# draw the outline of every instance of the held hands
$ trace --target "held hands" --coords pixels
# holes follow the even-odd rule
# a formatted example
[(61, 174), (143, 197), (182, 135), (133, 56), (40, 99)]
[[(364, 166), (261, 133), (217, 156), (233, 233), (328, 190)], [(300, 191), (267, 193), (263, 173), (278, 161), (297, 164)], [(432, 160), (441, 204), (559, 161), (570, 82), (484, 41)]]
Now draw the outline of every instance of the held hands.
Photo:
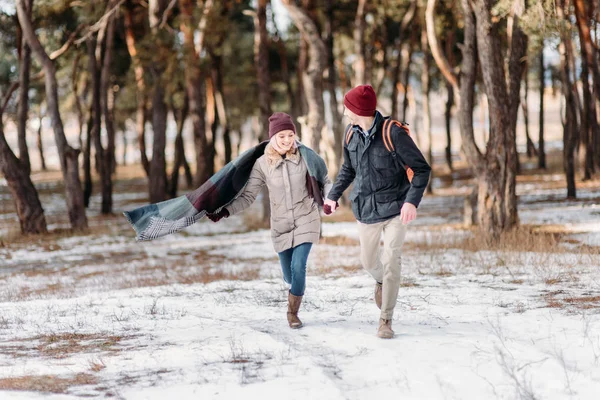
[(326, 199), (323, 206), (323, 210), (325, 214), (326, 215), (330, 215), (334, 213), (337, 209), (339, 206), (338, 202), (328, 199)]
[(415, 206), (413, 204), (405, 202), (402, 207), (401, 209), (400, 216), (401, 219), (403, 224), (405, 225), (409, 223), (415, 219), (417, 215), (417, 211)]
[(208, 213), (207, 216), (211, 221), (215, 223), (222, 219), (222, 218), (226, 218), (230, 216), (230, 215), (227, 209), (225, 208), (222, 209), (222, 210), (217, 213)]

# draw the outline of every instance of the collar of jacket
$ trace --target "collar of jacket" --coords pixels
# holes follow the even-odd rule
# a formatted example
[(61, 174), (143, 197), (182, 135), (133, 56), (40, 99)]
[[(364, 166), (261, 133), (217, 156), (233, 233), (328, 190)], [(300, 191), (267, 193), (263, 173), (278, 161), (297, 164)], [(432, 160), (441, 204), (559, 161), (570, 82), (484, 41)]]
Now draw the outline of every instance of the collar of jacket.
[[(265, 147), (265, 154), (267, 162), (270, 168), (274, 169), (284, 162), (284, 158), (274, 149), (270, 143)], [(296, 164), (300, 161), (300, 155), (298, 149), (298, 144), (296, 144), (296, 148), (292, 149), (286, 153), (286, 157), (285, 159), (290, 161)]]
[(382, 124), (384, 119), (380, 112), (376, 110), (374, 120), (372, 125), (367, 132), (364, 132), (362, 128), (358, 125), (353, 125), (352, 129), (354, 130), (354, 133), (359, 133), (363, 137), (368, 140), (372, 139), (374, 134), (380, 129), (380, 125)]

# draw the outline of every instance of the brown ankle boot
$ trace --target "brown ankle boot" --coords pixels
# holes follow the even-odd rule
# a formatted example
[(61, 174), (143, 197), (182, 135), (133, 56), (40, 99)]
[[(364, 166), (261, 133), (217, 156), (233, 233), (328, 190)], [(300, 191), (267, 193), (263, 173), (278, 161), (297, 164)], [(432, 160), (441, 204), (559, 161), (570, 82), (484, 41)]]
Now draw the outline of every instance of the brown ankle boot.
[(382, 305), (382, 284), (377, 282), (376, 283), (375, 287), (374, 296), (375, 302), (378, 308), (381, 309)]
[(394, 334), (394, 332), (391, 327), (391, 320), (380, 319), (379, 322), (379, 328), (377, 334), (378, 338), (389, 339), (393, 338)]
[(302, 300), (302, 296), (296, 296), (288, 292), (288, 306), (287, 317), (290, 328), (295, 329), (302, 327), (302, 322), (298, 317), (298, 313)]

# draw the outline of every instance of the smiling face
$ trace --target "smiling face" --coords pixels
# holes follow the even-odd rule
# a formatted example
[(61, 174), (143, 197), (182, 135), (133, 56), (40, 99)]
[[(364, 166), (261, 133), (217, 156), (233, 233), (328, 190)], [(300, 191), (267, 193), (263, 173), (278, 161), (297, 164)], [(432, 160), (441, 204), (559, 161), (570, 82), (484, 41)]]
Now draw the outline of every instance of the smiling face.
[(278, 132), (275, 136), (276, 142), (278, 147), (283, 150), (288, 151), (292, 148), (295, 141), (296, 134), (291, 130), (285, 130)]

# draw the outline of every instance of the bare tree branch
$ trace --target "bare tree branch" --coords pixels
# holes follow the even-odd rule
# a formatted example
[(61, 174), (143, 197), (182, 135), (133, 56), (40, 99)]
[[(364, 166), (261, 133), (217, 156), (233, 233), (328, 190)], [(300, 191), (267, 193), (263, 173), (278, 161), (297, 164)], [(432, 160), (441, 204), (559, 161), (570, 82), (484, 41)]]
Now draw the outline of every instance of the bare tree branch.
[(74, 42), (75, 39), (78, 34), (84, 29), (86, 25), (81, 25), (77, 27), (77, 28), (70, 36), (67, 41), (67, 42), (64, 43), (62, 47), (56, 50), (49, 55), (50, 60), (54, 60), (66, 52)]
[(436, 5), (439, 0), (427, 0), (426, 17), (426, 26), (428, 39), (431, 52), (440, 70), (449, 83), (451, 84), (456, 95), (459, 95), (458, 77), (454, 72), (447, 59), (440, 47), (435, 31), (435, 25), (434, 14)]
[(116, 5), (109, 10), (93, 25), (86, 30), (85, 35), (75, 41), (75, 44), (78, 45), (84, 42), (93, 34), (98, 31), (106, 24), (106, 20), (114, 13), (117, 12), (120, 7), (126, 0), (120, 0)]
[(160, 29), (164, 28), (167, 23), (167, 21), (170, 16), (172, 12), (172, 10), (177, 2), (177, 0), (171, 0), (164, 13), (163, 14), (159, 27)]
[(1, 118), (9, 102), (12, 95), (16, 90), (19, 86), (19, 82), (14, 82), (11, 86), (6, 94), (2, 103), (2, 107), (0, 109), (0, 118)]

